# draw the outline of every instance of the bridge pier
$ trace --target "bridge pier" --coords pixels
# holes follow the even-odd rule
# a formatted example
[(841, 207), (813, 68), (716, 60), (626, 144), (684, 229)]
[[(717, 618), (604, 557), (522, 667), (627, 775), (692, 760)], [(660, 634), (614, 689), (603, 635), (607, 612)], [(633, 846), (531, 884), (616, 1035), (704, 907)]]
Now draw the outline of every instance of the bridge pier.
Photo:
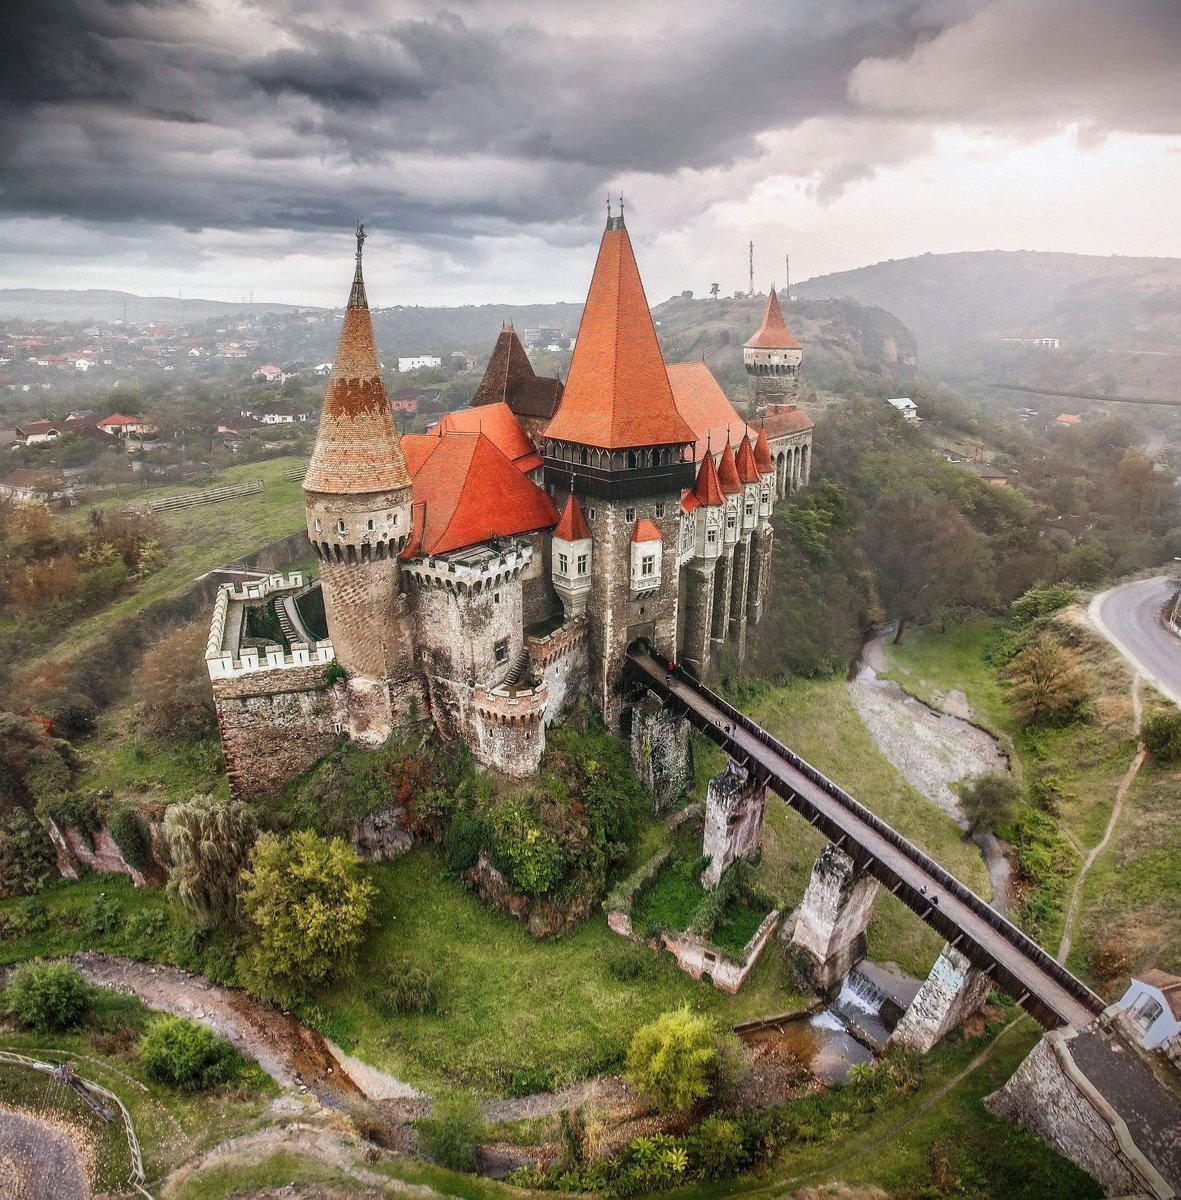
[(703, 852), (709, 862), (701, 877), (702, 884), (708, 891), (717, 886), (722, 874), (731, 863), (740, 857), (756, 862), (761, 850), (761, 836), (768, 796), (766, 783), (733, 760), (729, 760), (725, 769), (709, 781), (707, 788)]
[(850, 856), (831, 843), (826, 845), (814, 865), (809, 883), (799, 908), (791, 943), (791, 953), (796, 970), (818, 993), (827, 996), (835, 992), (848, 971), (866, 956), (866, 930), (880, 884), (868, 873), (858, 867)]
[(983, 1007), (991, 989), (991, 979), (957, 950), (946, 944), (919, 991), (890, 1036), (888, 1044), (906, 1046), (924, 1053), (933, 1048), (945, 1035)]
[(649, 693), (632, 710), (630, 749), (633, 768), (651, 797), (655, 811), (659, 813), (670, 807), (689, 783), (692, 773), (688, 722), (668, 711)]

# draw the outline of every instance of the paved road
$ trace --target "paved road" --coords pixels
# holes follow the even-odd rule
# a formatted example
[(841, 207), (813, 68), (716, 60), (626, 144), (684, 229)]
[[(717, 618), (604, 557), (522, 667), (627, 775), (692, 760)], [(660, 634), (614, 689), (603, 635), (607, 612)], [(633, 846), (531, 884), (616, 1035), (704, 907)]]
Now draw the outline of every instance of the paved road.
[(770, 787), (823, 831), (833, 841), (863, 863), (866, 869), (928, 923), (977, 961), (981, 955), (989, 964), (994, 983), (1019, 1000), (1048, 1028), (1063, 1024), (1084, 1028), (1103, 1008), (1103, 1002), (1016, 928), (888, 826), (703, 685), (681, 674), (673, 675), (654, 656), (634, 648), (627, 655), (638, 680), (676, 708), (735, 759), (760, 767)]
[(1122, 585), (1096, 596), (1089, 607), (1090, 618), (1099, 630), (1142, 675), (1177, 704), (1181, 706), (1181, 638), (1171, 632), (1163, 623), (1160, 614), (1177, 587), (1168, 575)]

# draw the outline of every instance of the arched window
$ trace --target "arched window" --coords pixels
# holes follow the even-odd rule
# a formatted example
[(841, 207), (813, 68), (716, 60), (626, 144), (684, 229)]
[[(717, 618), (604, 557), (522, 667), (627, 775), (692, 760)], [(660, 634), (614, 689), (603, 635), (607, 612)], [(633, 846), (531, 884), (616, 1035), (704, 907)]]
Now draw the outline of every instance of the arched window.
[(639, 461), (637, 452), (633, 450), (629, 450), (627, 453), (627, 469), (634, 469), (638, 467)]

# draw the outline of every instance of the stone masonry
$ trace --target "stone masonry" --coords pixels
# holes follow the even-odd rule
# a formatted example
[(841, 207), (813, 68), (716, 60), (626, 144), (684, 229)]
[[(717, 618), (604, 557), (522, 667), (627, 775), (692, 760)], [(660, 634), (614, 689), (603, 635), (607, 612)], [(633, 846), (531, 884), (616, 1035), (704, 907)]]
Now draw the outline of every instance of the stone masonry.
[(650, 695), (636, 705), (632, 712), (631, 757), (633, 768), (652, 798), (656, 813), (669, 809), (688, 784), (692, 776), (692, 765), (687, 722), (668, 712)]
[(727, 867), (739, 857), (756, 862), (761, 850), (761, 836), (768, 798), (767, 787), (745, 768), (730, 760), (724, 770), (709, 781), (706, 799), (703, 854), (709, 861), (701, 879), (703, 886), (711, 890), (716, 886)]
[(889, 1043), (910, 1047), (924, 1053), (932, 1048), (949, 1032), (983, 1007), (989, 995), (990, 981), (986, 975), (957, 950), (946, 944), (928, 977), (890, 1036)]

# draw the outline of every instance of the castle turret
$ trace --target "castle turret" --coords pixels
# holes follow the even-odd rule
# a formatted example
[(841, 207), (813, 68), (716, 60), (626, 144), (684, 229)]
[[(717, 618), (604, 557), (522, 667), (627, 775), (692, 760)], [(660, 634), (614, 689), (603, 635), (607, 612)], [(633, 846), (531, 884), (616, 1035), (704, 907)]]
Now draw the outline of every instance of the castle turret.
[[(610, 724), (616, 721), (623, 707), (619, 689), (624, 652), (635, 639), (647, 636), (658, 649), (675, 655), (677, 627), (680, 494), (693, 483), (692, 445), (696, 436), (677, 409), (623, 215), (608, 218), (590, 287), (561, 404), (544, 437), (545, 481), (552, 494), (573, 492), (579, 498), (593, 542), (595, 559), (590, 598), (590, 694)], [(632, 543), (639, 527), (644, 542)]]
[(755, 335), (745, 343), (743, 354), (744, 365), (751, 382), (752, 400), (750, 414), (752, 418), (770, 404), (794, 403), (798, 397), (800, 368), (802, 361), (802, 347), (786, 324), (776, 290), (772, 286), (762, 325)]
[(327, 624), (338, 662), (347, 673), (349, 735), (365, 745), (381, 744), (418, 693), (408, 601), (402, 593), (399, 554), (412, 532), (411, 480), (382, 378), (362, 272), (363, 227), (358, 225), (355, 273), (311, 461), (303, 482), (308, 535), (319, 559)]
[(592, 570), (592, 538), (579, 501), (572, 491), (568, 498), (552, 537), (552, 575), (554, 587), (562, 601), (567, 621), (585, 611), (591, 588)]

